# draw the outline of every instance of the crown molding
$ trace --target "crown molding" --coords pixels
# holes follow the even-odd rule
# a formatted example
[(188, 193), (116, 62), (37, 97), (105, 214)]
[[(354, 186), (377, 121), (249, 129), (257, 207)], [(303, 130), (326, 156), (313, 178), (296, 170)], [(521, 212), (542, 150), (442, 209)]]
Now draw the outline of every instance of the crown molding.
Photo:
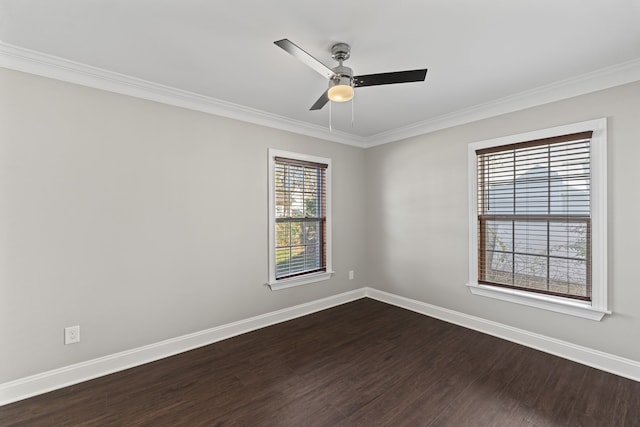
[(367, 141), (367, 148), (392, 142), (472, 122), (533, 107), (606, 89), (640, 80), (640, 58), (629, 61), (532, 89), (443, 115), (403, 127), (370, 136)]
[(491, 101), (385, 132), (365, 137), (335, 130), (331, 131), (325, 127), (281, 116), (256, 109), (110, 71), (13, 45), (0, 41), (0, 67), (16, 70), (94, 88), (233, 119), (334, 142), (364, 148), (368, 148), (476, 121), (629, 83), (640, 80), (640, 58)]
[(11, 69), (67, 82), (98, 89), (215, 115), (330, 141), (365, 148), (366, 138), (335, 130), (331, 131), (325, 127), (285, 117), (237, 104), (133, 77), (16, 46), (0, 41), (0, 67)]

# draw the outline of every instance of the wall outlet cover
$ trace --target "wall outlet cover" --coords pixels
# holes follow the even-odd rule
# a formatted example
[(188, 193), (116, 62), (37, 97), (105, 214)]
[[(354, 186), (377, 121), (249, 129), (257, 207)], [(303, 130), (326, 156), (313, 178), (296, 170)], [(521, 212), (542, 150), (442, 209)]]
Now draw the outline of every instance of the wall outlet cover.
[(75, 325), (77, 326), (65, 327), (64, 332), (64, 341), (65, 345), (76, 343), (80, 342), (80, 325)]

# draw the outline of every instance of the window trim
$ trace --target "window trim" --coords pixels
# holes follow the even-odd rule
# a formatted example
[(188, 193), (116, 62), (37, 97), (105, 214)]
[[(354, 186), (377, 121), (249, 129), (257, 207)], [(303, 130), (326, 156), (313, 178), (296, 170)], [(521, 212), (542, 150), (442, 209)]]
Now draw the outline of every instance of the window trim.
[[(606, 314), (611, 314), (607, 307), (608, 286), (607, 275), (607, 119), (602, 118), (576, 123), (471, 143), (468, 146), (468, 172), (469, 244), (468, 287), (472, 294), (483, 296), (598, 321)], [(506, 288), (484, 284), (478, 282), (477, 166), (476, 155), (477, 150), (575, 133), (592, 130), (591, 147), (591, 179), (592, 295), (591, 302)]]
[[(273, 290), (279, 290), (326, 280), (330, 279), (334, 273), (332, 268), (331, 207), (331, 159), (310, 155), (269, 148), (268, 153), (269, 158), (268, 165), (268, 237), (269, 241), (268, 246), (268, 257), (269, 263), (268, 270), (268, 280), (266, 284)], [(325, 199), (326, 219), (325, 223), (326, 239), (325, 245), (326, 249), (325, 254), (326, 260), (325, 271), (309, 273), (287, 278), (280, 279), (276, 279), (275, 256), (275, 226), (276, 222), (275, 213), (275, 161), (277, 157), (327, 165), (326, 169), (325, 186)]]

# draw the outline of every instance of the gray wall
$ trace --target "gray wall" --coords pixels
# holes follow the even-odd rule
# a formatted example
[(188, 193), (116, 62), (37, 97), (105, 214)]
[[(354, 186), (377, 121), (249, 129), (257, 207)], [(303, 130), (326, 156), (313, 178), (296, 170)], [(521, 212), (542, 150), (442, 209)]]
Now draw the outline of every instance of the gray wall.
[[(7, 70), (0, 69), (0, 360), (0, 383), (190, 333), (361, 287), (368, 286), (639, 361), (640, 347), (632, 335), (640, 329), (640, 288), (634, 278), (640, 247), (637, 223), (640, 144), (640, 82), (365, 150)], [(471, 295), (467, 289), (467, 143), (480, 140), (601, 117), (609, 116), (609, 253), (610, 307), (615, 313), (599, 323)], [(264, 286), (267, 276), (267, 149), (271, 147), (333, 158), (333, 255), (336, 274), (330, 281), (274, 292)], [(81, 324), (82, 343), (63, 346), (63, 327)], [(356, 281), (347, 281), (347, 270), (356, 270)]]
[[(640, 329), (640, 287), (636, 276), (640, 253), (638, 214), (640, 207), (638, 184), (640, 180), (640, 82), (627, 85), (469, 124), (366, 150), (367, 186), (367, 249), (368, 283), (372, 287), (439, 306), (635, 360), (640, 362), (640, 345), (635, 336)], [(467, 143), (597, 118), (608, 117), (608, 230), (609, 302), (614, 314), (596, 322), (473, 295), (466, 289), (468, 254)]]
[[(0, 338), (0, 383), (205, 329), (365, 286), (364, 222), (364, 150), (222, 118), (8, 70), (0, 68)], [(274, 292), (267, 289), (267, 149), (271, 147), (332, 158), (333, 172), (333, 262), (336, 275), (330, 281)], [(63, 346), (63, 327), (80, 324), (82, 343)], [(354, 269), (357, 279), (348, 282), (347, 271)]]

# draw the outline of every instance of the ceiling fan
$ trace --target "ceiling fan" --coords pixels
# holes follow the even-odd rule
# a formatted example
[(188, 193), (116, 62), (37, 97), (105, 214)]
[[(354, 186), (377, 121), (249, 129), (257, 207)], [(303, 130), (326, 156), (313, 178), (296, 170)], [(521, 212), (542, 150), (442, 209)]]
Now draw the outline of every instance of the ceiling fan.
[(352, 69), (343, 65), (343, 61), (350, 58), (350, 46), (345, 43), (337, 43), (332, 46), (331, 51), (332, 58), (338, 61), (339, 65), (333, 68), (327, 66), (287, 39), (283, 39), (273, 42), (278, 46), (304, 63), (329, 80), (329, 87), (312, 106), (309, 110), (321, 110), (328, 101), (345, 102), (353, 99), (354, 88), (369, 86), (424, 81), (428, 69), (423, 69), (354, 76)]

